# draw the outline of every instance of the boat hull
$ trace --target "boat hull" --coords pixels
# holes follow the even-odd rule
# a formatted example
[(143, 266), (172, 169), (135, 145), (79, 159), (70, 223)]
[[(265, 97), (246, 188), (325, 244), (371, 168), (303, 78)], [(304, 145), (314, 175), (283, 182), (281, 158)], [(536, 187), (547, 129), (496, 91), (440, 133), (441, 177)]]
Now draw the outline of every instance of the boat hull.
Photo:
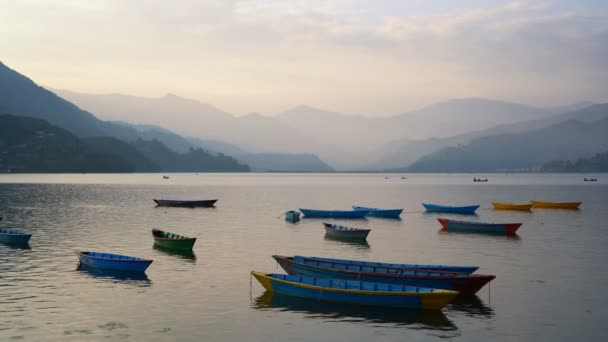
[(298, 210), (300, 210), (305, 217), (312, 218), (332, 218), (355, 219), (364, 219), (368, 212), (366, 211), (357, 211), (353, 210), (349, 211), (325, 210), (303, 209), (302, 208)]
[(463, 294), (473, 294), (477, 292), (488, 283), (496, 277), (492, 275), (473, 275), (457, 274), (442, 272), (427, 272), (416, 270), (409, 271), (400, 270), (398, 274), (380, 273), (356, 271), (318, 266), (306, 263), (296, 262), (292, 259), (273, 256), (278, 263), (288, 274), (320, 278), (327, 278), (364, 281), (369, 282), (393, 284), (429, 288), (433, 288), (457, 291)]
[(522, 223), (491, 223), (471, 222), (451, 220), (440, 218), (438, 220), (444, 229), (446, 230), (478, 232), (487, 233), (500, 234), (511, 235), (515, 235), (516, 231), (521, 227)]
[(0, 242), (8, 244), (24, 244), (22, 245), (28, 244), (32, 234), (25, 233), (13, 230), (5, 229), (0, 229)]
[(366, 240), (370, 230), (364, 230), (342, 231), (326, 227), (325, 226), (326, 236), (334, 238), (353, 240)]
[[(153, 260), (143, 259), (132, 260), (128, 259), (114, 259), (103, 257), (99, 257), (87, 255), (86, 252), (77, 252), (80, 263), (90, 267), (112, 270), (136, 272), (144, 272), (149, 267)], [(99, 254), (123, 257), (128, 257), (113, 254), (103, 253)]]
[(432, 204), (422, 203), (423, 207), (425, 208), (427, 213), (451, 213), (458, 214), (471, 215), (475, 214), (475, 212), (479, 207), (479, 205), (469, 206), (448, 206), (438, 205)]
[(492, 202), (494, 209), (499, 210), (505, 210), (526, 211), (531, 211), (531, 209), (533, 205), (531, 204), (520, 204), (506, 203)]
[(152, 232), (154, 239), (154, 244), (155, 246), (167, 249), (186, 250), (192, 250), (193, 247), (196, 241), (196, 238), (191, 238), (155, 229), (153, 229)]
[(450, 272), (456, 273), (471, 274), (478, 270), (478, 267), (474, 266), (463, 266), (441, 265), (410, 264), (383, 263), (381, 262), (371, 262), (356, 260), (340, 259), (316, 257), (307, 257), (295, 256), (294, 259), (305, 258), (336, 263), (342, 263), (348, 265), (348, 267), (354, 267), (363, 270), (370, 267), (376, 267), (410, 269), (415, 269), (427, 271)]
[(197, 200), (191, 201), (171, 200), (167, 200), (156, 199), (152, 200), (159, 206), (162, 207), (186, 207), (190, 208), (199, 207), (213, 207), (217, 201), (217, 199), (209, 200)]
[(296, 211), (289, 211), (285, 213), (285, 220), (293, 223), (299, 221), (300, 219), (300, 213)]
[(531, 201), (533, 205), (534, 208), (542, 208), (563, 209), (579, 209), (579, 208), (582, 203), (583, 202), (551, 202), (535, 201)]
[(353, 206), (353, 210), (358, 211), (368, 211), (367, 215), (365, 215), (369, 217), (386, 218), (392, 218), (396, 219), (400, 218), (401, 212), (402, 214), (403, 209), (386, 209), (372, 208), (356, 206)]
[[(454, 291), (420, 289), (428, 292), (402, 292), (392, 291), (390, 286), (357, 281), (347, 283), (343, 280), (282, 276), (286, 279), (273, 278), (276, 275), (251, 272), (254, 276), (266, 290), (290, 296), (312, 299), (313, 300), (346, 303), (359, 305), (417, 309), (439, 310), (453, 300), (459, 294)], [(322, 286), (329, 285), (335, 282), (345, 282), (345, 290)], [(381, 289), (385, 287), (390, 291), (374, 291), (379, 285)], [(368, 288), (371, 290), (359, 290)]]

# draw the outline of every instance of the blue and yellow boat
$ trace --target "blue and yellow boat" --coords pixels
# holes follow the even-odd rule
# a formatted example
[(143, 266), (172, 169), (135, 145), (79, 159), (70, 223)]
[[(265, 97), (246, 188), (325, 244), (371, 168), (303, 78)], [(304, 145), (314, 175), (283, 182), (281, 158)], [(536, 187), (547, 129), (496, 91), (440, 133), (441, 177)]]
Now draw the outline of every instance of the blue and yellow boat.
[(266, 290), (295, 297), (307, 298), (319, 301), (325, 301), (347, 303), (362, 305), (403, 308), (438, 310), (448, 304), (458, 296), (458, 292), (454, 291), (399, 285), (366, 282), (353, 280), (332, 279), (276, 274), (270, 274), (252, 271), (251, 273)]

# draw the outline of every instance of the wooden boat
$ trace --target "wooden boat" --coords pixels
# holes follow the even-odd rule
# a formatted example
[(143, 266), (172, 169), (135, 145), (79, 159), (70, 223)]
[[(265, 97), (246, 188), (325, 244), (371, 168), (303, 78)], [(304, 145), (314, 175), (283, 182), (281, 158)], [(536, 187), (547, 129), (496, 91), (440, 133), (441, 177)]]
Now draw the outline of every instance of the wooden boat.
[(109, 269), (123, 271), (144, 272), (149, 267), (153, 260), (134, 257), (130, 256), (106, 253), (87, 251), (84, 252), (76, 251), (79, 256), (79, 260), (83, 265), (104, 269)]
[(300, 219), (300, 212), (292, 210), (285, 212), (285, 220), (293, 223), (299, 221)]
[(361, 240), (365, 240), (371, 230), (369, 229), (363, 229), (355, 228), (339, 225), (327, 223), (322, 223), (325, 227), (326, 233), (327, 236), (336, 238), (345, 239)]
[(152, 229), (152, 233), (155, 241), (155, 245), (165, 248), (169, 249), (188, 250), (192, 250), (193, 246), (196, 242), (196, 238), (192, 238), (183, 236), (176, 234), (156, 229)]
[(512, 235), (518, 230), (522, 223), (491, 223), (479, 222), (461, 221), (442, 218), (438, 218), (438, 220), (441, 224), (445, 230), (484, 232), (489, 233)]
[(323, 261), (345, 264), (349, 268), (364, 270), (371, 267), (380, 268), (387, 268), (416, 269), (428, 271), (435, 271), (471, 274), (478, 270), (478, 266), (462, 266), (442, 265), (420, 264), (400, 264), (394, 263), (370, 262), (357, 260), (341, 259), (317, 257), (312, 257), (294, 256), (296, 260), (305, 258)]
[(352, 210), (324, 210), (306, 209), (300, 208), (300, 210), (305, 217), (314, 218), (332, 218), (355, 219), (364, 219), (368, 212), (362, 210), (358, 211)]
[(476, 182), (488, 182), (488, 179), (487, 178), (483, 179), (479, 178), (474, 178), (473, 181)]
[(217, 200), (218, 199), (206, 200), (174, 200), (153, 199), (157, 206), (170, 207), (187, 207), (191, 208), (196, 207), (213, 207)]
[(475, 214), (475, 212), (479, 207), (479, 205), (465, 206), (450, 206), (440, 205), (434, 204), (422, 203), (423, 207), (425, 208), (427, 212), (432, 213), (449, 213), (462, 214), (466, 214), (470, 215)]
[(0, 229), (0, 242), (4, 243), (13, 244), (28, 244), (32, 234), (22, 232), (17, 230), (9, 229)]
[(526, 211), (530, 211), (532, 207), (532, 204), (518, 204), (508, 203), (492, 202), (494, 209), (503, 210), (507, 210)]
[(582, 202), (550, 202), (536, 201), (532, 200), (531, 202), (532, 202), (534, 208), (545, 208), (566, 209), (578, 209)]
[(324, 278), (356, 280), (374, 282), (444, 289), (458, 291), (464, 294), (474, 294), (487, 284), (496, 277), (493, 275), (466, 274), (449, 272), (427, 271), (416, 269), (411, 269), (388, 267), (354, 266), (347, 263), (327, 261), (303, 257), (289, 257), (274, 255), (272, 256), (288, 274)]
[(252, 271), (251, 273), (267, 291), (296, 297), (307, 298), (319, 301), (324, 301), (346, 303), (361, 305), (404, 308), (439, 310), (457, 297), (458, 292), (428, 288), (351, 280), (318, 278), (293, 275), (273, 274), (268, 274)]
[(595, 178), (584, 178), (584, 181), (587, 182), (595, 182), (598, 180)]
[(403, 210), (404, 209), (387, 209), (373, 208), (357, 206), (352, 206), (353, 210), (358, 211), (362, 211), (360, 210), (366, 211), (368, 212), (367, 216), (369, 217), (392, 218), (399, 218)]
[(163, 176), (163, 179), (168, 179), (171, 177), (167, 176)]

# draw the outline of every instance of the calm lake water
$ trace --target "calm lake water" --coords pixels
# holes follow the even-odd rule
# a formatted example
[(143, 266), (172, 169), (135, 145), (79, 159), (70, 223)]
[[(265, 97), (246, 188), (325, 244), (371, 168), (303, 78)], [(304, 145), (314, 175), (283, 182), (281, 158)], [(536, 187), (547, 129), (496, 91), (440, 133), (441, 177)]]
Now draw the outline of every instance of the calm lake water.
[[(471, 175), (399, 175), (359, 174), (173, 174), (165, 181), (160, 174), (88, 175), (0, 175), (0, 227), (22, 228), (33, 233), (29, 250), (0, 245), (0, 340), (21, 339), (31, 341), (135, 340), (140, 341), (424, 341), (444, 338), (467, 341), (606, 340), (608, 309), (608, 181), (608, 175), (592, 175), (600, 181), (584, 184), (582, 175), (474, 175), (489, 178), (490, 182), (473, 184)], [(267, 294), (248, 274), (252, 270), (284, 273), (271, 258), (271, 254), (293, 254), (412, 263), (443, 263), (480, 265), (479, 273), (495, 274), (497, 278), (476, 297), (452, 304), (439, 312), (391, 310), (322, 303)], [(295, 225), (276, 218), (285, 211), (301, 207), (339, 209), (354, 205), (406, 208), (401, 221), (374, 219), (337, 223), (373, 229), (365, 245), (326, 240), (320, 219), (305, 219)], [(524, 223), (516, 238), (471, 234), (442, 233), (436, 215), (422, 213), (421, 201), (451, 204), (482, 204), (479, 216), (472, 219)], [(114, 252), (155, 259), (143, 279), (122, 279), (77, 268), (75, 249)], [(152, 248), (151, 228), (159, 228), (199, 238), (194, 248), (195, 258), (169, 254)], [(536, 210), (532, 213), (489, 210), (492, 201), (525, 202), (531, 199), (559, 201), (584, 201), (581, 210)], [(155, 208), (151, 198), (219, 198), (216, 209)]]

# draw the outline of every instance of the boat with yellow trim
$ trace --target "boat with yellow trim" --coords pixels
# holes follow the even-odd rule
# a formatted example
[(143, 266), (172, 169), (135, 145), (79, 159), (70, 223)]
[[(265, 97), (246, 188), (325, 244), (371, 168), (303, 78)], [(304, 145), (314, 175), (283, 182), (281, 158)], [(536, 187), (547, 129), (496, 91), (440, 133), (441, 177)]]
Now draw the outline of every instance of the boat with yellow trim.
[(536, 201), (532, 200), (531, 203), (532, 203), (534, 208), (543, 208), (564, 209), (578, 209), (582, 202), (554, 202)]
[(531, 211), (531, 209), (533, 205), (531, 204), (522, 204), (508, 203), (496, 202), (492, 202), (494, 209), (502, 210), (506, 210), (527, 211)]
[(403, 308), (439, 310), (457, 297), (459, 292), (455, 291), (400, 285), (368, 282), (353, 280), (319, 278), (291, 275), (265, 273), (252, 271), (251, 273), (266, 290), (295, 297), (307, 298), (322, 301), (338, 302), (362, 305)]

